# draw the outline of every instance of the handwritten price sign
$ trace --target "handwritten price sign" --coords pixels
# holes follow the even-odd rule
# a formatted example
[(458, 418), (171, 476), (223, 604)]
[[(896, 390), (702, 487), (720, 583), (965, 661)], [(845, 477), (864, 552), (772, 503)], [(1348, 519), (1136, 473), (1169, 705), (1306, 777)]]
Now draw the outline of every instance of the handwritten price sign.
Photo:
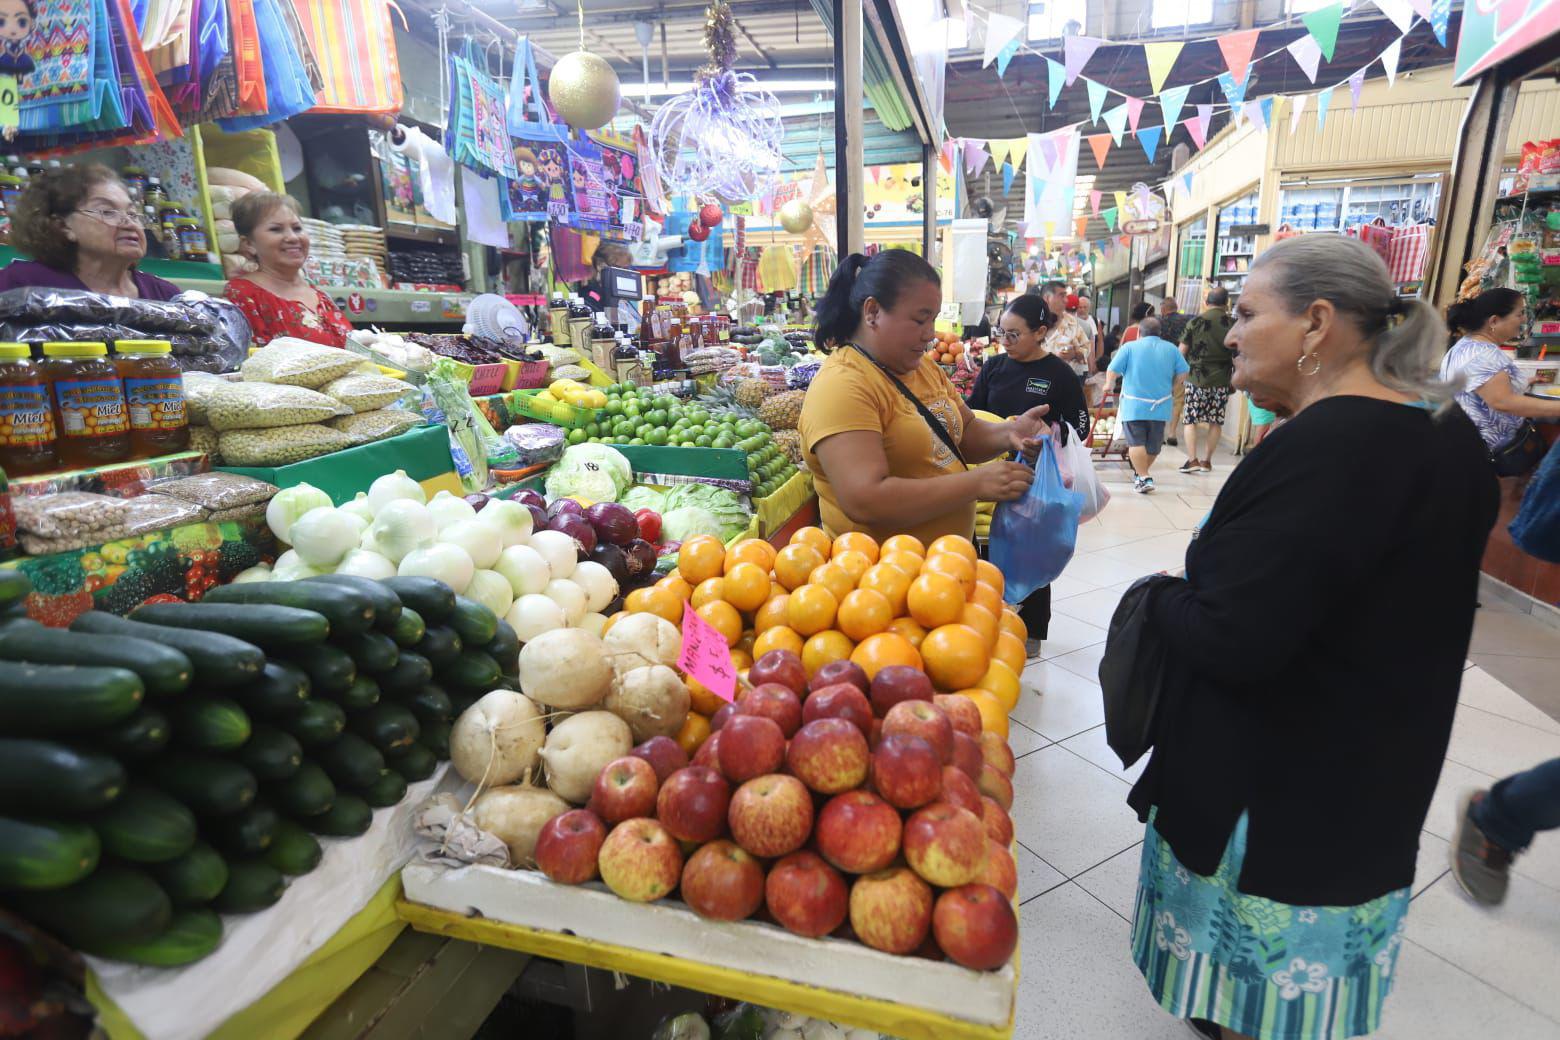
[(15, 127), (19, 125), (19, 108), (20, 98), (17, 78), (13, 75), (0, 75), (0, 127)]
[(695, 612), (691, 605), (685, 603), (681, 630), (682, 648), (677, 665), (682, 671), (728, 702), (734, 702), (737, 674), (725, 637)]

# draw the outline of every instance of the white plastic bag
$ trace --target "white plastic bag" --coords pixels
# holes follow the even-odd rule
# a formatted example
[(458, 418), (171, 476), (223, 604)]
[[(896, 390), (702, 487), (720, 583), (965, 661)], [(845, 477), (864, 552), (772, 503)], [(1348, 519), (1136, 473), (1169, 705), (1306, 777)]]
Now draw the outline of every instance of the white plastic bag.
[(1080, 523), (1092, 520), (1109, 502), (1109, 494), (1094, 468), (1089, 447), (1072, 427), (1062, 427), (1065, 444), (1058, 440), (1058, 463), (1063, 475), (1070, 478), (1068, 485), (1082, 496), (1083, 503), (1079, 518)]

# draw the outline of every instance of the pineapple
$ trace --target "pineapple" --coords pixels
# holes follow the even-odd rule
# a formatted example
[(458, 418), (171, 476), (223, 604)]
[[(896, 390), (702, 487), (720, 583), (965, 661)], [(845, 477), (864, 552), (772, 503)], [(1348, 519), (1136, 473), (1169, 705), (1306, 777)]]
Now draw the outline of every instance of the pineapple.
[(743, 379), (738, 382), (734, 389), (734, 398), (735, 404), (748, 409), (757, 409), (772, 392), (771, 387), (765, 381), (757, 379)]
[(794, 465), (800, 465), (803, 460), (802, 440), (798, 430), (785, 429), (776, 431), (772, 435), (772, 441)]
[(805, 391), (788, 391), (770, 397), (763, 401), (758, 410), (758, 418), (776, 431), (787, 430), (794, 430), (798, 427)]
[(738, 401), (731, 388), (724, 386), (717, 386), (699, 397), (697, 402), (716, 415), (732, 415), (740, 419), (751, 419), (757, 417), (753, 408), (744, 406)]

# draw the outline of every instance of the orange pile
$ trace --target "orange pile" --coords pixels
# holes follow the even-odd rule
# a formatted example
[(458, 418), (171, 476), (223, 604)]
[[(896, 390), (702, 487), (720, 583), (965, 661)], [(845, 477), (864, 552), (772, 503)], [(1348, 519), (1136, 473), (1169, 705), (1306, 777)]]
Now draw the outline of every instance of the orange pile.
[[(678, 568), (655, 585), (629, 594), (624, 612), (651, 612), (680, 626), (684, 602), (725, 637), (739, 671), (772, 649), (788, 649), (801, 657), (809, 677), (828, 662), (849, 658), (872, 676), (889, 665), (908, 665), (924, 670), (940, 692), (965, 694), (979, 707), (985, 728), (1007, 737), (1009, 713), (1018, 702), (1025, 651), (1026, 626), (1002, 598), (1004, 581), (996, 567), (979, 558), (969, 539), (947, 535), (926, 546), (909, 535), (895, 535), (881, 545), (863, 533), (846, 533), (832, 540), (818, 527), (804, 527), (780, 550), (757, 538), (726, 546), (712, 536), (697, 536), (681, 545)], [(691, 755), (709, 733), (709, 716), (728, 703), (689, 679), (693, 710), (678, 740)]]
[(951, 331), (939, 331), (934, 333), (935, 339), (934, 351), (936, 361), (941, 364), (956, 364), (961, 358), (965, 351), (965, 345), (958, 333)]

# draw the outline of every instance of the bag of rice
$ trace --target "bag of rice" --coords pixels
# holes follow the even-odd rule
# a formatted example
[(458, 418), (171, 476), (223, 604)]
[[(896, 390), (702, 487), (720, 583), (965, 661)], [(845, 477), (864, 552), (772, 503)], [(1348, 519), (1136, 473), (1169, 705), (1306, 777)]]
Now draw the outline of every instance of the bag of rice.
[(331, 381), (320, 388), (321, 392), (349, 407), (355, 414), (383, 408), (416, 389), (410, 384), (384, 375), (361, 372), (354, 372)]
[(244, 360), (240, 368), (244, 381), (271, 383), (317, 388), (358, 368), (365, 363), (361, 357), (351, 352), (291, 337), (279, 337), (260, 348)]
[(305, 460), (353, 446), (357, 441), (345, 434), (321, 424), (307, 424), (261, 429), (239, 429), (223, 432), (220, 436), (220, 451), (225, 464), (231, 466), (279, 466)]
[(207, 423), (216, 431), (260, 429), (319, 422), (350, 413), (350, 409), (331, 398), (304, 387), (279, 384), (244, 382), (240, 383), (225, 383), (211, 392), (206, 400)]

